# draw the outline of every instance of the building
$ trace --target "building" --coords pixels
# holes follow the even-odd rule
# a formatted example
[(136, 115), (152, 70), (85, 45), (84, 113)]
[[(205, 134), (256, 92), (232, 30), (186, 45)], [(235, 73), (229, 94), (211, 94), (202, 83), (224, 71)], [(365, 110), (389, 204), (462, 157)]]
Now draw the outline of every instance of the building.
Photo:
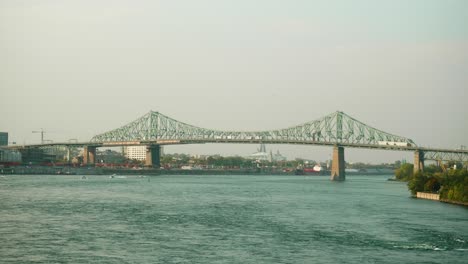
[(286, 157), (282, 156), (278, 150), (276, 154), (273, 154), (271, 150), (269, 153), (268, 153), (264, 144), (261, 144), (260, 148), (256, 150), (258, 151), (257, 152), (250, 155), (246, 158), (262, 161), (267, 161), (272, 162), (281, 161), (285, 161), (286, 159)]
[(252, 159), (262, 161), (271, 161), (271, 156), (266, 152), (266, 148), (264, 144), (261, 144), (259, 149), (256, 150), (258, 151), (248, 156), (249, 159)]
[(0, 132), (0, 146), (4, 146), (8, 145), (8, 133), (6, 132)]
[(43, 148), (44, 154), (51, 156), (49, 157), (54, 157), (52, 160), (56, 162), (61, 161), (68, 161), (70, 155), (70, 159), (74, 156), (78, 155), (79, 152), (78, 152), (77, 148), (72, 147), (60, 146), (54, 146), (52, 147)]
[(6, 163), (17, 162), (21, 162), (22, 160), (21, 154), (20, 152), (16, 150), (0, 149), (0, 162), (1, 164)]
[(125, 157), (129, 159), (136, 160), (146, 160), (146, 151), (147, 147), (145, 146), (128, 146), (124, 148)]
[(100, 163), (106, 163), (117, 164), (124, 163), (125, 161), (125, 156), (120, 151), (116, 151), (108, 149), (102, 151), (98, 150), (96, 154), (96, 160)]
[(34, 164), (45, 164), (54, 162), (56, 160), (56, 156), (53, 154), (47, 154), (43, 149), (35, 148), (25, 148), (18, 151), (21, 153), (22, 161), (23, 163)]
[(275, 161), (285, 161), (288, 159), (280, 153), (278, 149), (276, 154), (273, 154), (270, 150), (270, 155), (272, 160)]

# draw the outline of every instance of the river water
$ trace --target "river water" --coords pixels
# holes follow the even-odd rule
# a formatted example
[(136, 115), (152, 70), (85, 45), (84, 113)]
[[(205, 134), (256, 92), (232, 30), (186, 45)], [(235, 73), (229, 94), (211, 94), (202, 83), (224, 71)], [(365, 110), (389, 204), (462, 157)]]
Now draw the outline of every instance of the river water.
[(388, 176), (348, 176), (346, 182), (332, 182), (325, 176), (182, 176), (127, 177), (88, 176), (87, 180), (77, 176), (9, 176), (0, 178), (0, 263), (468, 263), (468, 209), (460, 206), (410, 198), (405, 183), (387, 181)]

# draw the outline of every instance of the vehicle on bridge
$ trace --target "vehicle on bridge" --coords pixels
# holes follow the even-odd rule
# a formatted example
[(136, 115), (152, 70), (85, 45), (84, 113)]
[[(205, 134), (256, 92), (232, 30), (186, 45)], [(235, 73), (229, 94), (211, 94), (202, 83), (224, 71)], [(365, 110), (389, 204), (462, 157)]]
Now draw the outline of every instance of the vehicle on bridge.
[(402, 142), (386, 141), (378, 141), (378, 145), (387, 146), (391, 146), (406, 147), (410, 147), (411, 145), (410, 143), (406, 142)]

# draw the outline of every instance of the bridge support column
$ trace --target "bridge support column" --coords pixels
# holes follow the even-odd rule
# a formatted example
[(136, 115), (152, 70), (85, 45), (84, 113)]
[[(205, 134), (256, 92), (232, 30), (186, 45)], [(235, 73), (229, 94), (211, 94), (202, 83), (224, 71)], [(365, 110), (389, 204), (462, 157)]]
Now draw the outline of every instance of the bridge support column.
[(96, 151), (96, 147), (94, 146), (85, 146), (83, 152), (83, 164), (88, 165), (94, 165), (95, 163)]
[(424, 152), (421, 150), (416, 150), (414, 154), (414, 168), (413, 173), (422, 172), (424, 169)]
[(145, 165), (149, 167), (158, 168), (160, 168), (160, 157), (161, 147), (158, 145), (149, 145), (151, 146), (147, 146), (146, 153), (146, 158)]
[(334, 146), (333, 153), (332, 167), (331, 174), (331, 180), (334, 181), (344, 181), (345, 179), (345, 166), (344, 151), (344, 147), (338, 146)]
[(71, 158), (70, 147), (68, 146), (66, 147), (67, 151), (66, 158), (68, 165), (71, 161)]

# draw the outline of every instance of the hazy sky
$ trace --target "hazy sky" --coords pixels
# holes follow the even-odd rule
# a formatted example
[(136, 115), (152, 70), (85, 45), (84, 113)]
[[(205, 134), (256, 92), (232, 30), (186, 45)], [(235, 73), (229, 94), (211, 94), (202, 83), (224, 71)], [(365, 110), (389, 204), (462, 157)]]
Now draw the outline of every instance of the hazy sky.
[[(282, 128), (319, 118), (337, 110), (341, 110), (362, 121), (384, 131), (411, 138), (419, 145), (438, 147), (457, 148), (468, 143), (468, 1), (433, 0), (293, 1), (256, 0), (212, 1), (96, 1), (0, 0), (0, 131), (10, 132), (10, 140), (19, 143), (40, 143), (40, 135), (30, 131), (43, 129), (48, 132), (44, 138), (62, 142), (75, 137), (82, 142), (88, 140), (94, 135), (121, 126), (153, 110), (193, 125), (222, 130), (262, 130)], [(210, 145), (167, 147), (168, 152), (237, 154), (244, 155), (254, 152), (257, 145)], [(411, 153), (362, 150), (346, 150), (348, 161), (392, 161), (402, 158), (411, 159)], [(329, 158), (331, 148), (280, 145), (266, 148), (283, 151), (289, 158), (300, 157), (321, 160)]]

